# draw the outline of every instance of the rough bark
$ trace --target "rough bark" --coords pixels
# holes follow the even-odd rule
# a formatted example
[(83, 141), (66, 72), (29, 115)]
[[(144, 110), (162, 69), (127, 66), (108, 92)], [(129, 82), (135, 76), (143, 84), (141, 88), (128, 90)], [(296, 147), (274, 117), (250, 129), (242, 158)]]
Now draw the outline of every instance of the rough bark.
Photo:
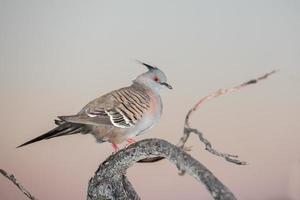
[(231, 191), (220, 181), (202, 164), (180, 148), (164, 140), (158, 139), (146, 139), (131, 145), (125, 149), (123, 149), (112, 155), (101, 164), (95, 174), (95, 175), (89, 182), (87, 200), (119, 200), (140, 199), (139, 197), (126, 177), (126, 172), (128, 168), (138, 161), (142, 159), (156, 157), (164, 157), (179, 168), (196, 179), (198, 181), (204, 184), (214, 199), (223, 200), (231, 200), (236, 199)]

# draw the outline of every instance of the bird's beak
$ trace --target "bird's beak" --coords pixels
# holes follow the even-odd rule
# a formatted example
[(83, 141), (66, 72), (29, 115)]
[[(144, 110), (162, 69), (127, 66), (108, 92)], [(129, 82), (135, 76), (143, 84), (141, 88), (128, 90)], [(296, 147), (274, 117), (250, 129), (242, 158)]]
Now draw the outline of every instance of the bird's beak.
[(165, 82), (161, 82), (160, 84), (165, 86), (169, 89), (173, 89), (173, 87), (167, 83)]

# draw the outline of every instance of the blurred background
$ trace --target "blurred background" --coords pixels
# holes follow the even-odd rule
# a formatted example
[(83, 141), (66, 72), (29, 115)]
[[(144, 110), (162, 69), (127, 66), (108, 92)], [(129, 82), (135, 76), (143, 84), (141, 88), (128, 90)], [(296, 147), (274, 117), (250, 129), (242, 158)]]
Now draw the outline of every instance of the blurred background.
[[(175, 89), (162, 91), (164, 113), (158, 126), (136, 140), (151, 138), (162, 138), (176, 144), (182, 134), (184, 117), (197, 100), (221, 88), (231, 87), (275, 69), (281, 70), (266, 81), (248, 87), (239, 92), (218, 98), (203, 105), (191, 119), (192, 126), (200, 129), (218, 150), (239, 155), (241, 159), (250, 163), (246, 166), (236, 166), (206, 152), (196, 136), (192, 136), (188, 144), (193, 146), (191, 154), (207, 167), (227, 186), (231, 189), (238, 199), (251, 200), (300, 200), (300, 48), (300, 2), (296, 0), (210, 1), (139, 1), (118, 1), (0, 0), (0, 125), (0, 167), (16, 175), (19, 181), (38, 198), (43, 200), (62, 199), (85, 199), (88, 182), (101, 162), (105, 160), (113, 151), (109, 143), (97, 144), (92, 136), (75, 135), (44, 141), (19, 149), (16, 146), (53, 128), (56, 116), (76, 113), (89, 101), (110, 91), (130, 84), (132, 80), (146, 69), (133, 60), (138, 59), (158, 66), (167, 74), (169, 82)], [(129, 169), (128, 175), (142, 199), (212, 199), (204, 186), (189, 176), (178, 176), (176, 167), (166, 160), (152, 164), (137, 164)], [(27, 198), (7, 180), (0, 176), (0, 200), (21, 200)]]

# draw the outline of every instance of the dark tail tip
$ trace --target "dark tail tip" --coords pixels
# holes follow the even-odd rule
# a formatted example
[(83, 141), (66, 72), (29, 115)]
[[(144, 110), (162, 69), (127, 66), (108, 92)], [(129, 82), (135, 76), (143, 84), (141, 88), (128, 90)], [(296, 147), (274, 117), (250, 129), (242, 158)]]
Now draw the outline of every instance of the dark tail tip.
[(32, 141), (28, 141), (28, 142), (22, 144), (16, 147), (17, 148), (19, 148), (27, 145), (33, 143)]
[(22, 144), (16, 147), (17, 148), (19, 148), (25, 146), (27, 144), (23, 143), (25, 144)]
[(45, 134), (39, 136), (33, 139), (26, 142), (25, 143), (18, 146), (15, 148), (18, 148), (34, 143), (48, 138), (53, 135), (53, 132), (55, 131), (52, 131), (57, 129), (54, 129)]

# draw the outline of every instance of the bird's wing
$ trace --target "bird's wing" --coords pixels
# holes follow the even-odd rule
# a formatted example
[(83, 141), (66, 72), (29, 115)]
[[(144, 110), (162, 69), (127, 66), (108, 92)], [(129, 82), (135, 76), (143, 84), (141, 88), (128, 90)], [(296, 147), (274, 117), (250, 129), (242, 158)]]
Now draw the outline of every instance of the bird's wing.
[(105, 111), (110, 118), (111, 121), (113, 125), (119, 127), (123, 128), (127, 128), (135, 126), (142, 118), (149, 108), (150, 106), (150, 97), (145, 91), (131, 86), (132, 87), (123, 88), (112, 92), (111, 94), (114, 99), (116, 103), (114, 107), (110, 109), (106, 109)]
[(144, 91), (136, 89), (129, 87), (123, 88), (113, 91), (99, 98), (94, 100), (85, 106), (77, 115), (71, 116), (64, 116), (58, 117), (62, 120), (75, 123), (97, 125), (112, 125), (116, 127), (125, 128), (129, 128), (135, 126), (138, 121), (142, 118), (145, 112), (149, 107), (150, 101), (150, 97)]
[(112, 124), (108, 116), (101, 117), (99, 116), (95, 117), (91, 117), (87, 115), (79, 114), (75, 115), (65, 116), (58, 116), (58, 118), (66, 122), (69, 122), (77, 124), (94, 125), (96, 126), (101, 125), (112, 125)]

